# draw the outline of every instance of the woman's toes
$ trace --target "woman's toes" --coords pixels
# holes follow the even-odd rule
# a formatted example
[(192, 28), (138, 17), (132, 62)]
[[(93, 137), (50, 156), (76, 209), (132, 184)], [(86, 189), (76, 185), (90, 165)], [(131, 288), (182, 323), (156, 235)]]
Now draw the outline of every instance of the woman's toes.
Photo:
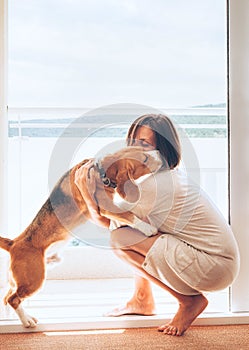
[(165, 334), (169, 335), (173, 335), (173, 336), (177, 334), (177, 328), (173, 326), (168, 326), (164, 331)]
[(164, 332), (165, 328), (165, 325), (161, 325), (163, 326), (159, 326), (157, 330), (160, 332)]

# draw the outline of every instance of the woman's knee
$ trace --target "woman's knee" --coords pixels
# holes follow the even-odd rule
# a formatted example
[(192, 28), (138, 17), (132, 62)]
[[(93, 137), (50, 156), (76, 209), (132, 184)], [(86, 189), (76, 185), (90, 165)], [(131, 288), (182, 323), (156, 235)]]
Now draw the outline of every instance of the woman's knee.
[(110, 243), (113, 249), (114, 248), (124, 250), (130, 249), (137, 244), (146, 238), (142, 233), (138, 231), (127, 226), (123, 227), (121, 227), (112, 231), (111, 234)]
[(110, 244), (112, 248), (115, 255), (121, 259), (126, 259), (126, 251), (122, 245), (122, 235), (125, 234), (123, 227), (118, 229), (114, 230), (111, 233), (110, 240)]
[(118, 249), (122, 249), (123, 247), (124, 239), (123, 237), (126, 233), (126, 227), (121, 227), (117, 229), (116, 229), (111, 232), (110, 240), (110, 244), (112, 248)]

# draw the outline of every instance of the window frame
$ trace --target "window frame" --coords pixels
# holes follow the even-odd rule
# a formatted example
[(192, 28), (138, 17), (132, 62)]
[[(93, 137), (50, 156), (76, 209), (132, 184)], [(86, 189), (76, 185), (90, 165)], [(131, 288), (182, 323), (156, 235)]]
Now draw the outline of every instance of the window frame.
[[(8, 73), (7, 66), (7, 5), (8, 4), (7, 0), (0, 0), (0, 195), (0, 232), (7, 233), (7, 167), (7, 163), (8, 151), (7, 147), (8, 135), (7, 104), (7, 71)], [(1, 250), (0, 253), (0, 273), (3, 277), (0, 281), (0, 287), (4, 285), (7, 280), (6, 257), (6, 253)]]
[(249, 312), (249, 284), (248, 280), (249, 266), (249, 256), (248, 252), (249, 244), (249, 236), (248, 232), (249, 220), (249, 205), (248, 166), (248, 162), (244, 156), (249, 150), (249, 146), (247, 141), (249, 132), (248, 114), (249, 106), (249, 100), (245, 96), (245, 91), (248, 91), (249, 75), (249, 44), (248, 40), (249, 30), (249, 2), (245, 0), (238, 1), (234, 0), (229, 0), (227, 3), (228, 10), (227, 14), (228, 28), (228, 112), (229, 120), (228, 124), (229, 128), (229, 161), (230, 165), (229, 174), (229, 185), (230, 194), (229, 198), (230, 206), (230, 223), (235, 234), (240, 250), (241, 263), (239, 275), (231, 288), (231, 312)]

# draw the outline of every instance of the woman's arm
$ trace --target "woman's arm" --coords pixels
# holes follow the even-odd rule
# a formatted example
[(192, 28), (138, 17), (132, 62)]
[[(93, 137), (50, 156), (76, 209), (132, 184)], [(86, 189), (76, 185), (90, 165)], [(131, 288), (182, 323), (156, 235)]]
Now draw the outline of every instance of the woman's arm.
[(75, 173), (75, 183), (82, 195), (84, 199), (89, 210), (92, 222), (100, 226), (109, 227), (110, 223), (109, 219), (105, 217), (100, 215), (99, 208), (94, 197), (94, 195), (96, 188), (95, 176), (93, 166), (93, 162), (94, 161), (90, 160), (78, 169)]

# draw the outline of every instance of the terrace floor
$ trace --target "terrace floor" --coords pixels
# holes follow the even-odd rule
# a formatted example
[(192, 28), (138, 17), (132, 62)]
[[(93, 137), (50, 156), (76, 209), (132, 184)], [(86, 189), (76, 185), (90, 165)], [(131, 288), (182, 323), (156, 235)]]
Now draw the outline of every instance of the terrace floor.
[[(38, 326), (34, 329), (24, 329), (21, 325), (14, 311), (8, 307), (1, 305), (0, 333), (34, 331), (95, 329), (118, 328), (149, 327), (155, 327), (171, 319), (177, 309), (177, 304), (174, 298), (164, 292), (160, 287), (152, 285), (157, 309), (157, 314), (153, 316), (146, 316), (130, 315), (118, 317), (107, 317), (103, 315), (116, 306), (124, 304), (131, 296), (133, 291), (134, 283), (133, 278), (115, 278), (113, 279), (92, 279), (70, 280), (47, 280), (42, 290), (38, 293), (24, 302), (25, 308), (27, 312), (39, 320)], [(234, 315), (228, 311), (229, 299), (229, 293), (227, 288), (225, 291), (208, 294), (209, 304), (205, 311), (195, 322), (195, 324), (214, 324), (243, 323), (240, 315)], [(248, 314), (246, 319), (249, 320)]]

